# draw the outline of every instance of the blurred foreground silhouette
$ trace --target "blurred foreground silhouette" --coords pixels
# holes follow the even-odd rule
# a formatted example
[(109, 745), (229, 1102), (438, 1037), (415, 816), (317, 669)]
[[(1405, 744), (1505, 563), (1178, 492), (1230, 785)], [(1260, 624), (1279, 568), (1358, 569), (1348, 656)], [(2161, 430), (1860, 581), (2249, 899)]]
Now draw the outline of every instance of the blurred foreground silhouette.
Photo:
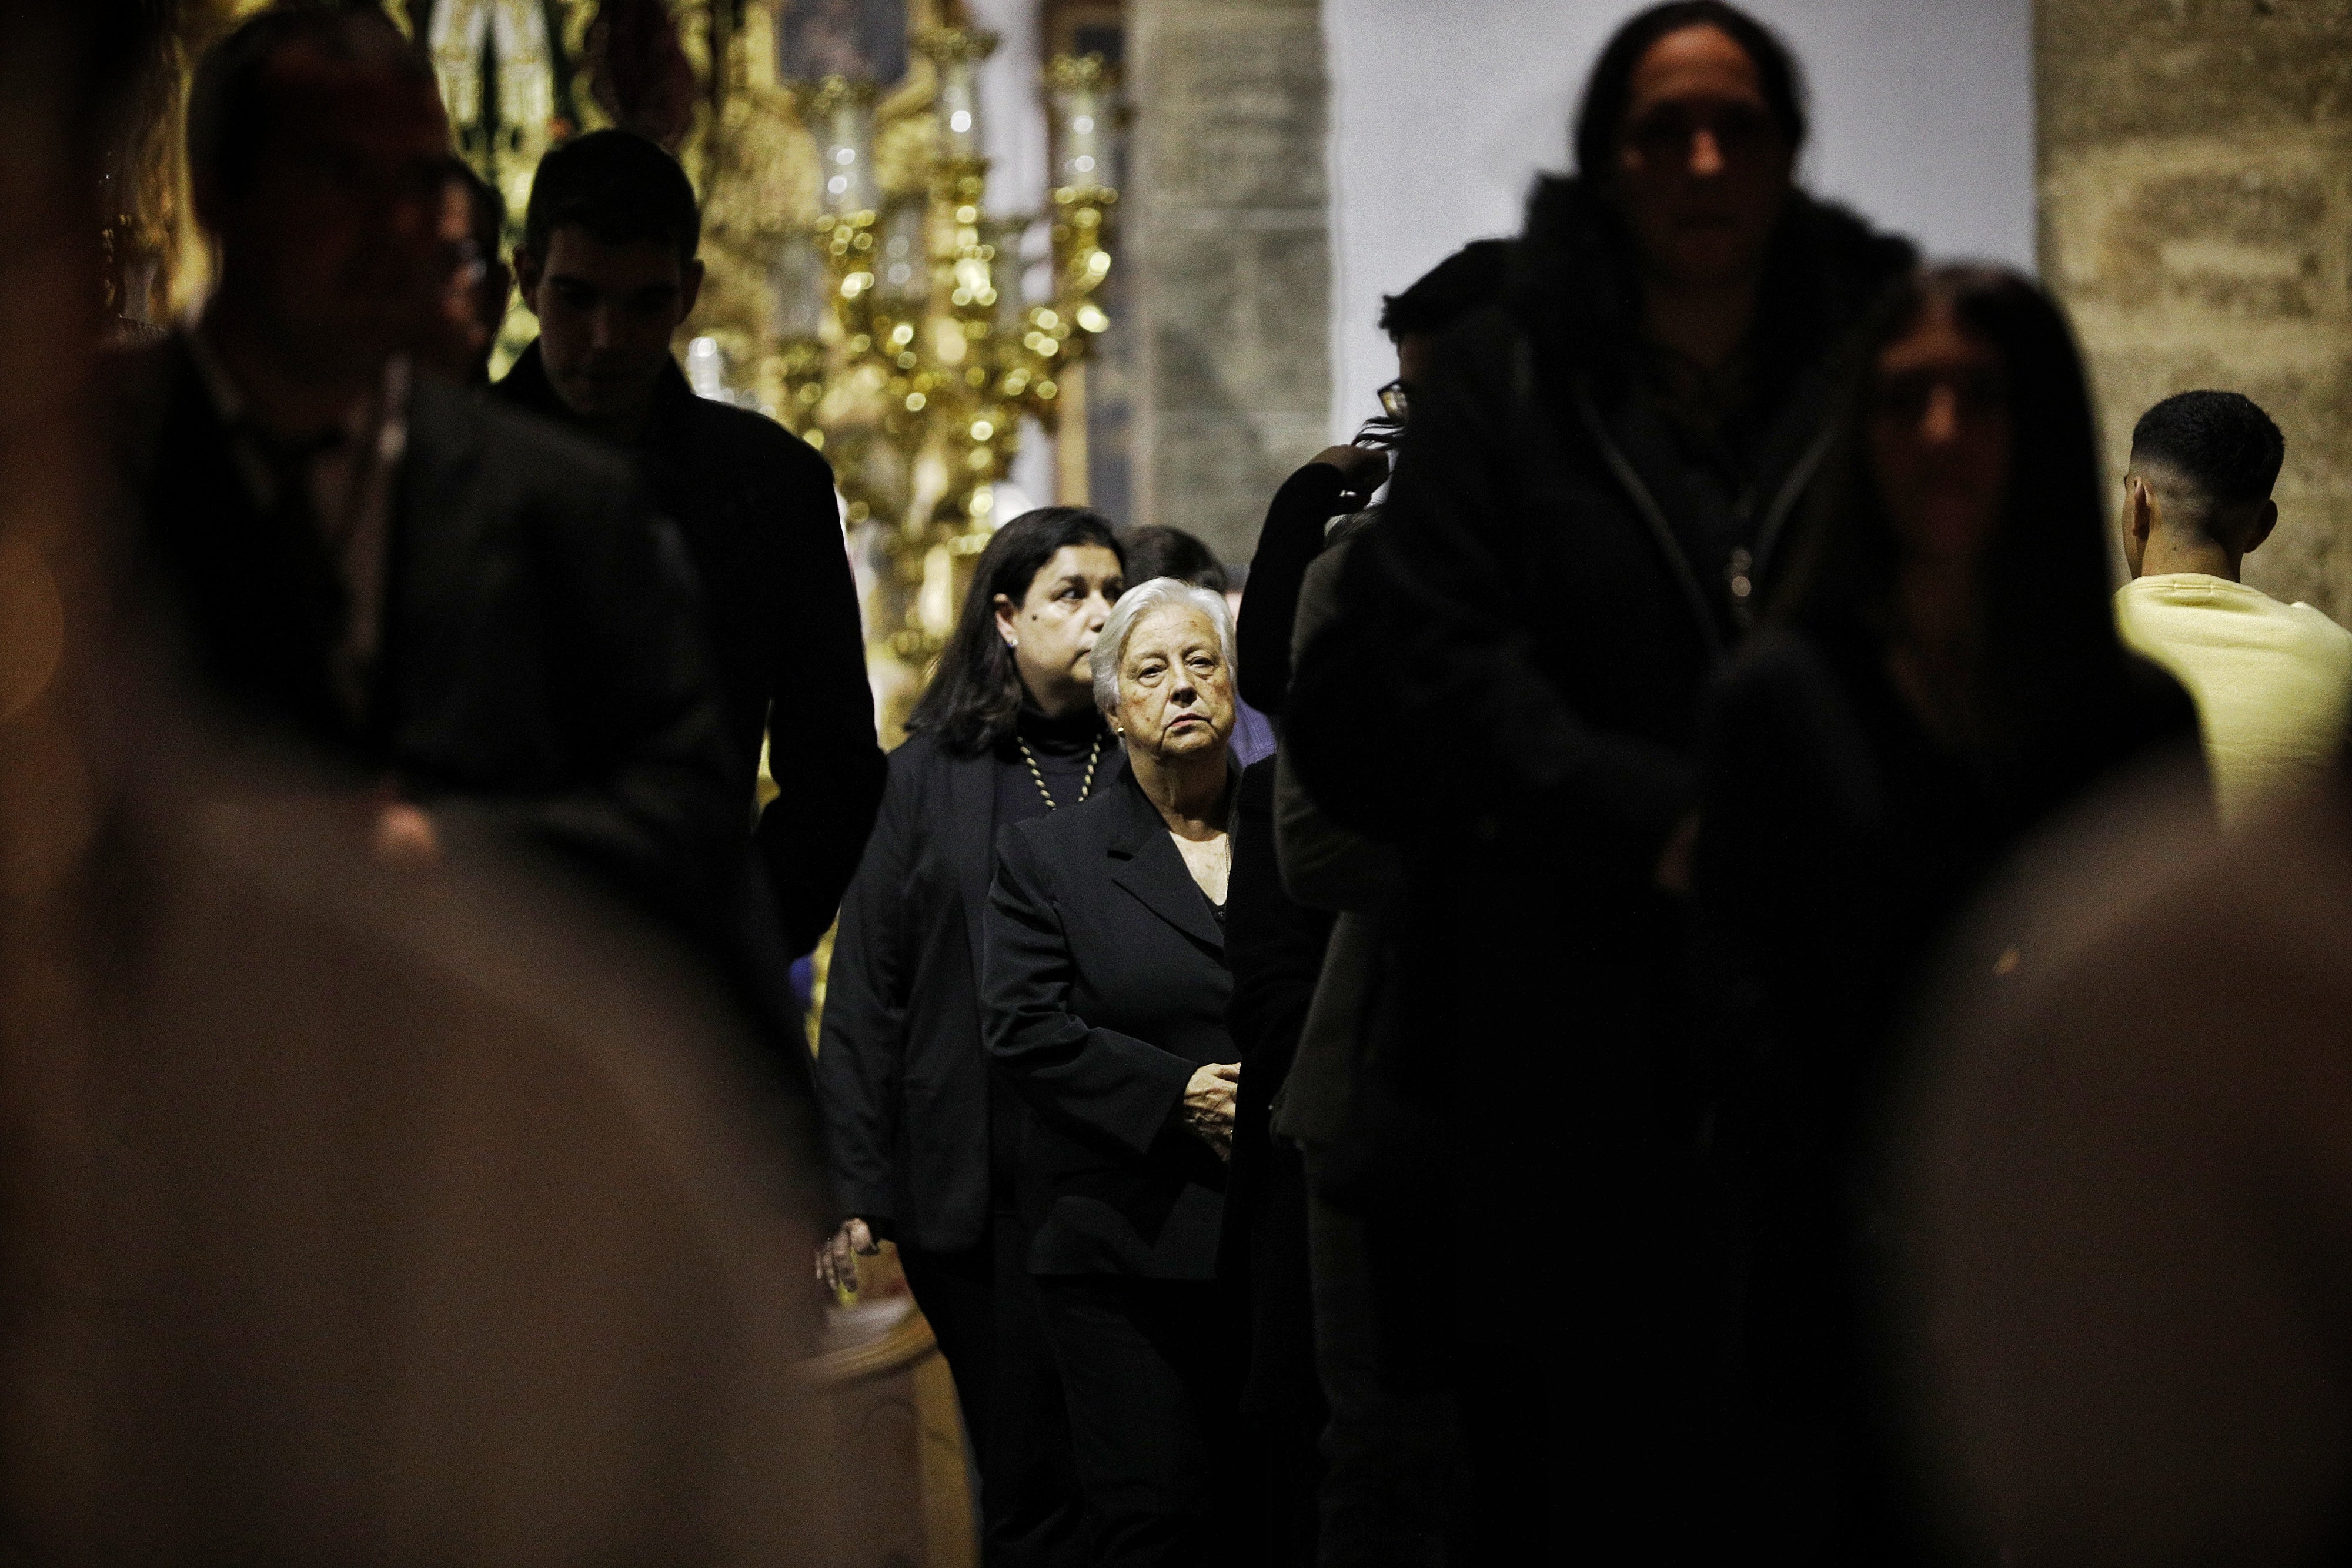
[(1928, 1469), (1957, 1534), (1980, 1559), (2023, 1565), (2342, 1563), (2352, 1537), (2352, 1370), (2344, 1354), (2344, 1325), (2352, 1310), (2352, 786), (2340, 770), (2222, 839), (2196, 795), (2154, 787), (2104, 807), (2040, 851), (2007, 896), (1990, 901), (1948, 956), (1952, 984), (1892, 1144), (1907, 1177), (1908, 1353)]
[(812, 1204), (760, 1105), (724, 1007), (689, 987), (658, 942), (609, 913), (488, 862), (403, 873), (370, 858), (362, 813), (285, 764), (219, 747), (125, 620), (116, 536), (95, 459), (92, 376), (101, 325), (96, 193), (100, 155), (166, 26), (169, 5), (24, 0), (0, 9), (0, 1246), (6, 1319), (0, 1351), (0, 1558), (47, 1563), (749, 1563), (825, 1561), (793, 1370), (815, 1332), (803, 1269)]

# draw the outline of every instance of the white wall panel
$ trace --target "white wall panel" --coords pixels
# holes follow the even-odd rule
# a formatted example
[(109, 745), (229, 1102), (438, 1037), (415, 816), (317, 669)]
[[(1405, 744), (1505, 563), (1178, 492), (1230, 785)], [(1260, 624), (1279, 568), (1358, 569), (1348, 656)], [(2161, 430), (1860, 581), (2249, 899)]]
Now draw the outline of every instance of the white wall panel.
[[(1333, 430), (1343, 440), (1374, 410), (1372, 392), (1394, 373), (1392, 350), (1374, 325), (1381, 303), (1469, 238), (1514, 233), (1533, 176), (1569, 166), (1569, 124), (1584, 75), (1610, 31), (1641, 6), (1622, 0), (1322, 0), (1331, 88)], [(1790, 43), (1807, 72), (1813, 131), (1801, 176), (1810, 187), (1913, 235), (1931, 255), (1984, 256), (2031, 269), (2035, 253), (2032, 0), (1754, 0), (1749, 7)]]

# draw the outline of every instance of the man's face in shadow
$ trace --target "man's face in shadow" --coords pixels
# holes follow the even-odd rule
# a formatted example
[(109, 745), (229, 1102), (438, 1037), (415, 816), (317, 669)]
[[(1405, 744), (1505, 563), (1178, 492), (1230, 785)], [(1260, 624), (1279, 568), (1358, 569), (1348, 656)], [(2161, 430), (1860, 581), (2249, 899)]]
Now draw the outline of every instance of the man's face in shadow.
[(705, 272), (701, 261), (682, 259), (675, 244), (660, 238), (613, 243), (599, 239), (578, 225), (564, 225), (551, 233), (545, 257), (518, 252), (517, 270), (526, 300), (539, 319), (541, 352), (550, 381), (571, 412), (593, 422), (632, 422), (642, 417), (670, 357), (672, 340), (692, 309)]
[(305, 373), (333, 377), (366, 373), (408, 340), (431, 301), (439, 273), (437, 223), (450, 153), (446, 120), (431, 84), (381, 64), (339, 60), (305, 42), (283, 48), (269, 68), (271, 121), (252, 175), (242, 191), (198, 190), (199, 211), (222, 245), (224, 293), (233, 295), (246, 319), (289, 365)]

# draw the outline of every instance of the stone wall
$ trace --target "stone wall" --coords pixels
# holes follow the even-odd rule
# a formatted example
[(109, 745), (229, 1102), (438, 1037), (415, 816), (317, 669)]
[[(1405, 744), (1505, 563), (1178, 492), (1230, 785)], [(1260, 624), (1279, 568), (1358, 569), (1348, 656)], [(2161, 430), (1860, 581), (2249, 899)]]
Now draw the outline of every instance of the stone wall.
[(2247, 580), (2277, 595), (2315, 602), (2341, 622), (2352, 618), (2352, 0), (2037, 0), (2036, 34), (2042, 273), (2068, 303), (2089, 356), (2105, 421), (2109, 473), (2119, 473), (2137, 413), (2169, 392), (2203, 386), (2242, 391), (2269, 411), (2287, 437), (2287, 462), (2277, 492), (2283, 517), (2273, 540), (2248, 560)]
[(1130, 205), (1124, 214), (1139, 330), (1133, 392), (1133, 522), (1171, 525), (1200, 535), (1230, 562), (1248, 559), (1268, 500), (1286, 473), (1326, 444), (1330, 380), (1328, 330), (1330, 262), (1326, 141), (1328, 88), (1316, 0), (1147, 0), (1130, 12), (1129, 95), (1136, 111)]

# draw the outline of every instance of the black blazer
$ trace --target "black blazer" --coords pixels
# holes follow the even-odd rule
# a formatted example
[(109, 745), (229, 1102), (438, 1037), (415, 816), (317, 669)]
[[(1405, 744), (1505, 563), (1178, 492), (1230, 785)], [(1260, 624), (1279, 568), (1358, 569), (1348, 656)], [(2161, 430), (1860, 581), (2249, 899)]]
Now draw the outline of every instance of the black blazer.
[(1043, 1274), (1110, 1273), (1173, 1281), (1214, 1278), (1226, 1171), (1217, 1154), (1174, 1122), (1187, 1082), (1200, 1065), (1238, 1059), (1223, 1018), (1232, 994), (1220, 925), (1153, 807), (1129, 776), (1083, 804), (1004, 830), (985, 921), (984, 1030), (990, 1056), (1035, 1113), (1024, 1142), (1024, 1169), (1038, 1186), (1041, 1207), (1030, 1266)]
[[(877, 743), (858, 603), (841, 530), (831, 469), (820, 454), (768, 417), (695, 395), (674, 362), (666, 367), (636, 457), (654, 502), (677, 526), (698, 573), (719, 679), (728, 699), (727, 731), (740, 799), (749, 811), (762, 736), (771, 737), (770, 770), (780, 794), (761, 816), (756, 834), (792, 952), (808, 953), (832, 923), (872, 824), (884, 788), (885, 758)], [(543, 417), (573, 423), (549, 382), (535, 342), (495, 390)]]
[(701, 938), (721, 942), (741, 859), (742, 810), (731, 789), (720, 699), (692, 606), (691, 577), (674, 536), (656, 527), (625, 461), (474, 392), (421, 377), (413, 388), (391, 521), (380, 659), (365, 715), (346, 716), (327, 672), (343, 609), (340, 581), (316, 537), (289, 538), (255, 502), (185, 344), (175, 338), (112, 361), (120, 466), (135, 522), (144, 580), (201, 688), (236, 716), (364, 778), (387, 776), (460, 832), (485, 826), (499, 839), (556, 851), (610, 888)]
[[(891, 754), (880, 814), (843, 904), (830, 967), (815, 1077), (835, 1193), (842, 1212), (885, 1223), (896, 1240), (928, 1251), (961, 1250), (981, 1244), (994, 1205), (1011, 1197), (992, 1190), (991, 1074), (982, 1045), (979, 981), (984, 911), (995, 866), (998, 758), (958, 754), (929, 732), (915, 734)], [(1097, 782), (1097, 799), (1124, 776), (1123, 753), (1108, 742)]]

